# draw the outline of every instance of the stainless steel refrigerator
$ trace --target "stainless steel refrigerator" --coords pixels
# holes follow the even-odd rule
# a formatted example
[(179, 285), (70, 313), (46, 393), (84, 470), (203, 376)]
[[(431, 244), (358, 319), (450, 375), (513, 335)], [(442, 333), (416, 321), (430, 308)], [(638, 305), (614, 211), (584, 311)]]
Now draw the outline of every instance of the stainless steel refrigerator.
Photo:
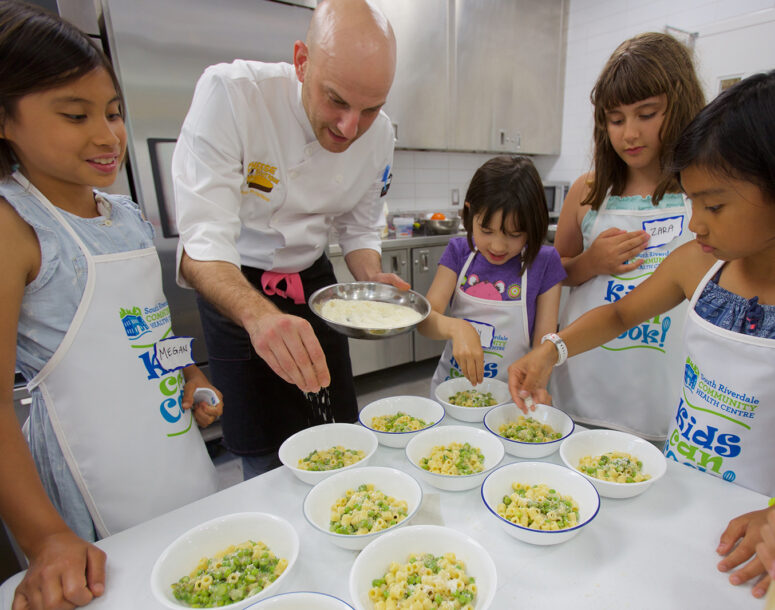
[(207, 355), (193, 291), (178, 287), (175, 281), (175, 255), (178, 240), (169, 167), (175, 142), (190, 104), (196, 82), (206, 67), (219, 62), (230, 62), (237, 58), (274, 62), (292, 62), (293, 42), (304, 39), (316, 0), (281, 2), (270, 0), (85, 0), (58, 0), (60, 14), (100, 41), (112, 59), (125, 97), (128, 135), (128, 159), (125, 173), (117, 182), (113, 190), (129, 194), (138, 202), (156, 230), (156, 243), (163, 270), (163, 284), (173, 316), (175, 334), (194, 337), (194, 358), (199, 364), (207, 361)]

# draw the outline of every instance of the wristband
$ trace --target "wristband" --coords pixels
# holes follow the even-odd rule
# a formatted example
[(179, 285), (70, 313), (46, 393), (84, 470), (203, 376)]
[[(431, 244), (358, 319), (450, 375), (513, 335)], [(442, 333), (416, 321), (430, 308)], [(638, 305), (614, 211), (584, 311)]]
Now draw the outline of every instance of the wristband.
[(775, 506), (775, 497), (771, 498), (770, 498), (768, 502), (768, 507), (770, 507)]
[(568, 349), (563, 339), (557, 333), (550, 333), (543, 336), (541, 340), (541, 344), (547, 341), (551, 341), (556, 347), (558, 354), (558, 359), (554, 366), (560, 366), (567, 360), (568, 354)]

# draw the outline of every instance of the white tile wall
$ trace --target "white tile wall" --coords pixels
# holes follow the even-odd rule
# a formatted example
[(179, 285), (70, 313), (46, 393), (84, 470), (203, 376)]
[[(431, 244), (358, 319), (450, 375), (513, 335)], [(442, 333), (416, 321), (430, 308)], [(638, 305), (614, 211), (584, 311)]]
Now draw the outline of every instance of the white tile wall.
[[(607, 58), (620, 42), (642, 31), (662, 31), (668, 26), (694, 32), (719, 21), (775, 7), (775, 0), (570, 0), (562, 138), (562, 153), (557, 156), (537, 156), (534, 161), (542, 177), (548, 181), (572, 181), (591, 167), (592, 110), (588, 95)], [(396, 151), (393, 182), (386, 201), (391, 212), (451, 210), (451, 190), (459, 189), (461, 205), (470, 179), (476, 169), (493, 155), (479, 153)], [(775, 20), (770, 25), (775, 39)]]

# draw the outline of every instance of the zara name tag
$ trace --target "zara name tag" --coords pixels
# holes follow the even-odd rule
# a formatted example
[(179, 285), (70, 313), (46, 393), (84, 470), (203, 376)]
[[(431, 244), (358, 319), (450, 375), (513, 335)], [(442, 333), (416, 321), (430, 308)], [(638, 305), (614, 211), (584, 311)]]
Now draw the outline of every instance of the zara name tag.
[(677, 216), (642, 222), (642, 228), (649, 234), (650, 238), (649, 245), (644, 249), (650, 249), (659, 247), (668, 243), (682, 234), (683, 230), (684, 215)]

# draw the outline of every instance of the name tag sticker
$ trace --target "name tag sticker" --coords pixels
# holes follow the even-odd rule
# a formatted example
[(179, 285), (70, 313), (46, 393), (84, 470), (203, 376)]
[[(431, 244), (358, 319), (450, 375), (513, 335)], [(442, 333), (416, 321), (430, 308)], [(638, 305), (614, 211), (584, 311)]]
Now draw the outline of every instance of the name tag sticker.
[(483, 348), (491, 348), (494, 340), (495, 329), (493, 325), (466, 318), (465, 320), (471, 323), (474, 328), (480, 336), (480, 343)]
[(649, 245), (645, 248), (646, 250), (663, 246), (681, 235), (683, 231), (684, 215), (677, 216), (642, 222), (642, 228), (649, 234), (650, 238)]
[(159, 341), (154, 345), (155, 357), (160, 366), (168, 373), (172, 372), (193, 364), (192, 349), (193, 337), (170, 337)]

